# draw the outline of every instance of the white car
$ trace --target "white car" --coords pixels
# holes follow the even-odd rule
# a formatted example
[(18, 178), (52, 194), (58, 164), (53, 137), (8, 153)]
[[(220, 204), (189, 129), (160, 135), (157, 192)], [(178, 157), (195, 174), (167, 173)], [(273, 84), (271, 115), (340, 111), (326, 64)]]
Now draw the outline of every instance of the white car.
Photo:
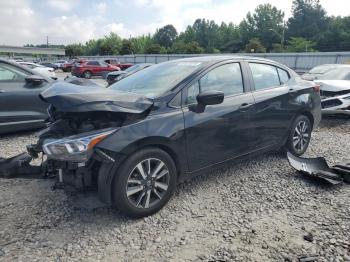
[(33, 63), (29, 62), (18, 62), (18, 64), (25, 66), (43, 75), (51, 78), (56, 80), (57, 78), (53, 68), (43, 66), (43, 65)]
[(346, 114), (350, 115), (350, 65), (346, 65), (348, 66), (337, 67), (325, 73), (317, 78), (316, 83), (320, 85), (321, 95), (321, 100), (322, 110), (323, 114)]
[(59, 60), (53, 63), (59, 67), (57, 68), (62, 68), (64, 64), (68, 63), (68, 61), (64, 60)]

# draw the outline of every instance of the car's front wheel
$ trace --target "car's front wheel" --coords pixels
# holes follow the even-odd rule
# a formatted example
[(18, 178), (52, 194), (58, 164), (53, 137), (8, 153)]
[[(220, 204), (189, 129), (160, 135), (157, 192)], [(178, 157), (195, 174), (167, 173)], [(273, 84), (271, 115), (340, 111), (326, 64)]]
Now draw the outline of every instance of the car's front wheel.
[(301, 115), (297, 117), (293, 123), (291, 131), (287, 141), (287, 149), (293, 154), (297, 156), (299, 156), (303, 154), (307, 149), (311, 139), (311, 135), (312, 127), (310, 121), (308, 117), (304, 115)]
[(166, 204), (171, 197), (176, 187), (176, 179), (177, 181), (176, 168), (173, 159), (163, 150), (156, 148), (147, 148), (139, 151), (130, 156), (121, 166), (115, 175), (112, 191), (113, 191), (113, 201), (117, 208), (128, 216), (137, 217), (141, 217), (148, 216), (157, 212)]
[(83, 74), (84, 78), (89, 79), (91, 78), (92, 74), (90, 71), (85, 71)]

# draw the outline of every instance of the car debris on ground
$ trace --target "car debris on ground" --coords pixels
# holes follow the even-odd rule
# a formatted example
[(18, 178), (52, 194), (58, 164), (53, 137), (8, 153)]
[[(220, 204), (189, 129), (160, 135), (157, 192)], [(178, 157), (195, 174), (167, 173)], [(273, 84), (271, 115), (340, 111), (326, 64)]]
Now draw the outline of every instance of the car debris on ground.
[(350, 183), (350, 163), (337, 164), (331, 167), (329, 167), (324, 157), (310, 158), (304, 158), (295, 156), (287, 151), (288, 162), (289, 161), (290, 165), (298, 171), (302, 173), (310, 176), (316, 178), (321, 179), (331, 184), (336, 185), (341, 183), (344, 181)]

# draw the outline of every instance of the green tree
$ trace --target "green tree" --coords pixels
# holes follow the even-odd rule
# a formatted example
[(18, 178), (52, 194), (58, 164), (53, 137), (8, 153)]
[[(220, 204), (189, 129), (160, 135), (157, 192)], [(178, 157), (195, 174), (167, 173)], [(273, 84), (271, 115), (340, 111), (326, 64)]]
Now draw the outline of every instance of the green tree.
[(132, 54), (134, 53), (134, 49), (133, 44), (130, 40), (124, 39), (122, 41), (122, 46), (120, 52), (121, 55), (125, 55)]
[(160, 45), (158, 44), (151, 44), (150, 46), (146, 47), (145, 53), (148, 54), (159, 54), (166, 53), (166, 49)]
[(142, 54), (146, 53), (146, 49), (151, 45), (153, 44), (153, 38), (148, 34), (149, 35), (144, 35), (137, 37), (131, 38), (130, 41), (131, 41), (134, 48), (134, 53), (137, 54)]
[(321, 51), (350, 51), (350, 16), (345, 17), (330, 17), (329, 22), (328, 29), (321, 35), (319, 39), (316, 47)]
[(238, 52), (242, 47), (240, 39), (240, 34), (239, 27), (234, 25), (233, 23), (225, 24), (227, 23), (222, 22), (218, 30), (218, 38), (219, 36), (217, 48), (222, 52)]
[(294, 0), (292, 7), (292, 17), (288, 21), (288, 28), (287, 33), (288, 37), (300, 37), (314, 41), (318, 41), (322, 35), (327, 29), (329, 22), (326, 16), (326, 12), (320, 4), (319, 0)]
[(245, 47), (245, 52), (250, 53), (265, 53), (266, 51), (266, 49), (262, 44), (258, 38), (252, 38)]
[(100, 41), (94, 40), (96, 39), (92, 39), (88, 41), (87, 41), (84, 46), (84, 55), (98, 55), (99, 53), (99, 47)]
[(189, 43), (185, 43), (185, 42), (180, 40), (175, 42), (170, 50), (171, 53), (182, 54), (199, 54), (204, 52), (204, 48), (203, 48), (195, 41), (193, 41)]
[(84, 48), (82, 44), (70, 44), (65, 47), (65, 50), (66, 56), (73, 57), (80, 56), (84, 54)]
[(102, 39), (100, 44), (99, 47), (99, 54), (102, 55), (115, 55), (119, 54), (121, 49), (122, 43), (122, 39), (116, 34), (112, 32), (107, 36), (106, 36)]
[(171, 46), (177, 38), (178, 36), (178, 34), (174, 26), (170, 24), (156, 30), (156, 32), (154, 36), (154, 42), (166, 48), (172, 47)]
[(240, 32), (243, 44), (247, 44), (253, 38), (258, 38), (261, 42), (264, 47), (269, 51), (272, 49), (273, 43), (281, 43), (283, 37), (284, 31), (284, 21), (283, 23), (284, 14), (283, 12), (270, 4), (262, 4), (257, 7), (253, 13), (248, 12), (245, 19), (240, 23)]
[(288, 42), (288, 44), (286, 48), (288, 52), (312, 52), (316, 51), (313, 47), (317, 44), (314, 42), (301, 37), (292, 37)]

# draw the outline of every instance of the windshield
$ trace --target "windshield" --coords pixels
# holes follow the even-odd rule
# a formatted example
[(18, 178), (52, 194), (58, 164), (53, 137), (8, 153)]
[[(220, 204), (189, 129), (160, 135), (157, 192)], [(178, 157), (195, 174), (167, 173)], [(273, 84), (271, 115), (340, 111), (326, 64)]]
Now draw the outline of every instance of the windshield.
[(313, 68), (308, 72), (311, 74), (323, 74), (332, 69), (334, 69), (335, 65), (319, 65), (321, 66), (317, 66)]
[(154, 98), (164, 93), (180, 82), (196, 70), (200, 68), (201, 62), (173, 61), (154, 65), (138, 72), (138, 73), (122, 79), (109, 87), (115, 90), (136, 93), (145, 96), (149, 98)]
[(350, 67), (345, 67), (347, 68), (340, 68), (331, 70), (324, 74), (318, 77), (318, 79), (327, 80), (350, 80)]
[(132, 72), (139, 69), (141, 66), (142, 65), (136, 65), (132, 66), (124, 70), (126, 72)]

